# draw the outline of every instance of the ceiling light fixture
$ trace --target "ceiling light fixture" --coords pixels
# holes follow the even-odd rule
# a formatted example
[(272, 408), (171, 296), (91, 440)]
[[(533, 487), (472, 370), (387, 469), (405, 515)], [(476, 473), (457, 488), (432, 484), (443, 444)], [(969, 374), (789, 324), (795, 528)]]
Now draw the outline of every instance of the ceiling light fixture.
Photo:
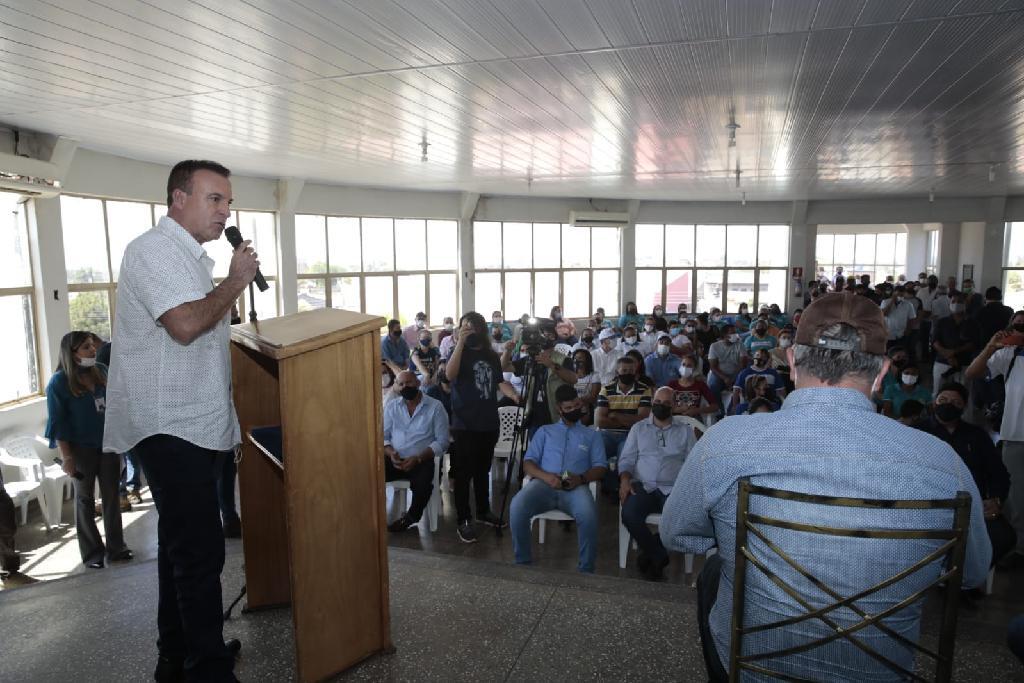
[(990, 183), (995, 181), (996, 176), (995, 165), (990, 163), (988, 173), (988, 180)]
[(735, 170), (735, 188), (739, 188), (741, 184), (741, 176), (742, 172), (737, 161), (737, 166)]
[(935, 196), (934, 189), (935, 188), (930, 188), (929, 193), (929, 201), (930, 203), (934, 203)]
[(421, 158), (421, 162), (428, 162), (428, 148), (431, 144), (427, 142), (427, 140), (425, 132), (421, 140), (420, 145), (422, 152)]
[(741, 206), (745, 206), (746, 204), (746, 195), (745, 191), (741, 193)]
[(729, 120), (725, 127), (728, 131), (728, 147), (736, 147), (736, 132), (741, 126), (735, 122), (735, 107), (730, 106), (729, 111)]

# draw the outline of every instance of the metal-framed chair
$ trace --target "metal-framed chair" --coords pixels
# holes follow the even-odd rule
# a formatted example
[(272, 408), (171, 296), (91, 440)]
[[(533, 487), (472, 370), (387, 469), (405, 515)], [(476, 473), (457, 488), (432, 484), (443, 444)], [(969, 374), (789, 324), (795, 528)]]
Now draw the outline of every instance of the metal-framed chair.
[[(923, 681), (927, 679), (893, 661), (856, 635), (871, 626), (915, 653), (924, 655), (935, 661), (935, 681), (948, 682), (952, 677), (958, 601), (961, 588), (971, 501), (970, 494), (961, 491), (952, 499), (920, 500), (871, 500), (815, 495), (758, 486), (745, 477), (738, 482), (732, 622), (729, 661), (729, 681), (739, 681), (743, 671), (791, 681), (809, 680), (773, 670), (761, 661), (803, 653), (843, 638), (866, 655), (886, 666), (903, 680)], [(940, 545), (910, 566), (874, 585), (849, 596), (839, 594), (792, 557), (766, 534), (767, 527), (834, 537), (873, 539), (939, 541)], [(948, 510), (953, 512), (953, 524), (947, 528), (859, 529), (789, 521), (750, 512), (750, 499), (757, 496), (832, 507), (883, 510)], [(941, 584), (944, 600), (938, 645), (934, 651), (892, 630), (883, 620), (917, 603), (932, 588)], [(759, 624), (744, 625), (744, 612), (748, 565), (752, 566), (804, 609), (805, 613)], [(781, 649), (743, 654), (743, 638), (751, 634), (804, 623), (813, 620), (826, 624), (831, 632), (827, 635)], [(857, 603), (892, 586), (943, 560), (943, 569), (924, 586), (876, 614), (867, 614)], [(768, 567), (766, 560), (775, 555), (832, 602), (817, 608), (812, 602), (823, 596), (805, 596)], [(861, 619), (853, 624), (840, 624), (831, 614), (841, 609), (848, 610)], [(751, 549), (750, 537), (756, 538), (765, 549), (760, 558)]]

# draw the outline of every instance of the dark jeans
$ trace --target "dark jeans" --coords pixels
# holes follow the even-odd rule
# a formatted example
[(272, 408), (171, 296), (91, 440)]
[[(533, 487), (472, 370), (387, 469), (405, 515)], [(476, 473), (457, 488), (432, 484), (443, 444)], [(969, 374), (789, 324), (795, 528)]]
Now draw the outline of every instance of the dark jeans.
[(179, 438), (167, 435), (156, 435), (143, 440), (134, 449), (143, 467), (158, 513), (158, 558), (159, 602), (157, 618), (159, 635), (157, 644), (160, 655), (169, 659), (184, 659), (187, 679), (191, 681), (233, 681), (233, 658), (223, 642), (223, 607), (220, 577), (226, 555), (217, 494), (217, 482), (223, 467), (223, 458), (232, 454), (204, 449)]
[(237, 475), (237, 468), (233, 452), (228, 452), (224, 459), (224, 463), (217, 484), (218, 503), (224, 523), (240, 520), (238, 514), (235, 503), (235, 486)]
[(712, 683), (724, 682), (728, 680), (728, 675), (715, 646), (709, 623), (710, 613), (717, 599), (721, 575), (722, 561), (718, 553), (706, 557), (702, 570), (697, 582), (698, 613), (697, 618), (703, 654), (708, 675)]
[(15, 549), (16, 517), (14, 502), (3, 487), (3, 481), (2, 472), (0, 472), (0, 570), (11, 572), (17, 571), (20, 565), (20, 559)]
[(991, 566), (995, 566), (997, 562), (1015, 548), (1017, 541), (1017, 536), (1016, 532), (1004, 515), (1000, 514), (999, 516), (993, 519), (986, 519), (985, 522), (992, 549), (992, 555)]
[(1009, 647), (1015, 656), (1024, 664), (1024, 615), (1018, 615), (1011, 620), (1009, 624), (1007, 639)]
[(434, 463), (432, 459), (414, 466), (410, 471), (403, 471), (394, 466), (390, 459), (385, 459), (385, 481), (409, 480), (412, 493), (412, 499), (406, 515), (413, 522), (419, 521), (430, 500), (433, 488)]
[[(99, 449), (73, 446), (74, 465), (83, 478), (74, 480), (76, 496), (76, 534), (83, 564), (103, 559), (105, 551), (110, 557), (127, 549), (124, 541), (118, 491), (120, 474), (120, 456), (112, 453), (102, 453)], [(97, 527), (95, 519), (95, 501), (94, 492), (98, 479), (102, 502), (102, 516), (106, 540), (106, 547)]]
[(455, 484), (455, 504), (459, 524), (473, 519), (469, 498), (469, 490), (471, 482), (475, 491), (476, 515), (479, 519), (490, 513), (489, 491), (490, 487), (490, 471), (499, 431), (481, 431), (455, 430), (454, 434), (456, 447), (452, 459), (456, 473)]
[(621, 516), (623, 524), (637, 544), (641, 553), (651, 559), (656, 566), (667, 564), (668, 560), (668, 555), (662, 543), (659, 535), (652, 532), (645, 520), (649, 514), (662, 512), (666, 496), (660, 490), (656, 489), (651, 492), (642, 491), (629, 496), (622, 507)]

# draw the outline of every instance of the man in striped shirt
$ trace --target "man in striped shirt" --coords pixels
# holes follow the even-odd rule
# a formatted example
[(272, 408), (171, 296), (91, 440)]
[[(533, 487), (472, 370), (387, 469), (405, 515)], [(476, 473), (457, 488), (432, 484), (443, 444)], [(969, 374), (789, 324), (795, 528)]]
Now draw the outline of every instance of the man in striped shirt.
[(602, 388), (597, 400), (596, 423), (600, 431), (609, 463), (609, 468), (603, 487), (606, 492), (617, 493), (618, 483), (615, 464), (621, 452), (630, 429), (635, 423), (647, 418), (650, 413), (652, 402), (652, 388), (638, 379), (636, 362), (628, 356), (623, 356), (616, 361), (616, 379)]

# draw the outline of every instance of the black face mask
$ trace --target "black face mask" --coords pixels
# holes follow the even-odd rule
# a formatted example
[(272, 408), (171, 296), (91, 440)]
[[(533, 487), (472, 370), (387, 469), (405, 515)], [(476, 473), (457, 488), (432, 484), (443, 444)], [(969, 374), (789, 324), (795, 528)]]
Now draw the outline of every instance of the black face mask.
[(620, 383), (627, 385), (633, 385), (635, 381), (635, 375), (631, 374), (621, 374), (618, 376)]
[(964, 410), (951, 403), (943, 403), (935, 405), (935, 415), (940, 421), (948, 423), (953, 422), (960, 419)]
[(588, 346), (593, 344), (593, 337), (582, 337), (582, 342)]
[(760, 335), (764, 335), (768, 332), (766, 327), (756, 327), (755, 330), (756, 334)]
[(419, 388), (414, 386), (408, 386), (403, 388), (400, 392), (401, 397), (405, 400), (408, 401), (414, 400), (419, 393)]
[(659, 420), (668, 420), (672, 414), (672, 406), (665, 404), (652, 404), (651, 411), (655, 418)]
[(575, 409), (568, 412), (562, 412), (562, 417), (568, 422), (579, 422), (582, 418), (584, 413), (583, 413), (582, 409)]
[(390, 333), (392, 337), (397, 337), (401, 336), (402, 333), (400, 329), (396, 330), (394, 330)]
[(1023, 333), (1024, 333), (1024, 324), (1015, 324), (1014, 326), (1013, 324), (1013, 328), (1016, 332)]

